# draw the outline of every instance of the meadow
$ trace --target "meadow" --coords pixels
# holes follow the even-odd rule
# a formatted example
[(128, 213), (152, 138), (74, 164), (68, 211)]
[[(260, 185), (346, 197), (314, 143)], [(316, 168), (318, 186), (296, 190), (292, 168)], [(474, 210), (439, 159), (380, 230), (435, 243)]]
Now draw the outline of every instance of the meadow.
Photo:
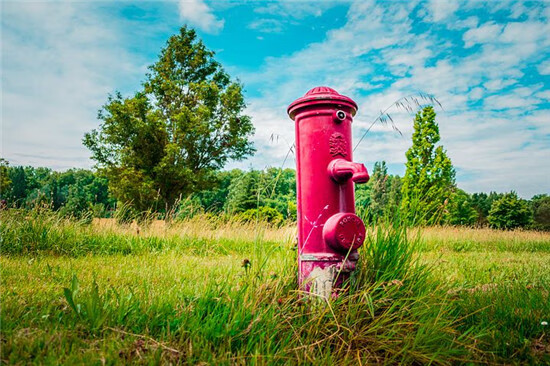
[(361, 264), (351, 279), (346, 293), (328, 302), (305, 298), (296, 288), (295, 226), (274, 227), (259, 223), (242, 224), (206, 215), (168, 224), (158, 220), (147, 225), (119, 225), (114, 220), (73, 221), (47, 211), (1, 211), (0, 356), (5, 364), (226, 364), (300, 364), (325, 365), (408, 364), (550, 364), (550, 233), (445, 227), (409, 229), (396, 222), (370, 227), (368, 239), (361, 251)]

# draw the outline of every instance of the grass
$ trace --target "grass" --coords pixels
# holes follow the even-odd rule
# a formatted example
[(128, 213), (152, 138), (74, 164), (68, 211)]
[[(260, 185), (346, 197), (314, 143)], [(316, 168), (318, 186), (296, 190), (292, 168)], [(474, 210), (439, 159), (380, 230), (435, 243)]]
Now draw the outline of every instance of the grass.
[[(201, 217), (169, 225), (157, 221), (145, 227), (115, 225), (113, 221), (97, 220), (90, 224), (71, 221), (46, 212), (5, 211), (0, 214), (1, 254), (0, 284), (1, 358), (4, 363), (69, 364), (133, 363), (214, 364), (465, 364), (469, 363), (550, 364), (550, 344), (546, 322), (550, 322), (550, 234), (524, 231), (500, 232), (487, 229), (431, 228), (408, 232), (398, 225), (370, 228), (369, 240), (362, 249), (360, 267), (351, 280), (346, 294), (325, 304), (310, 303), (297, 293), (295, 285), (295, 230), (293, 226), (275, 227), (242, 224)], [(253, 265), (241, 266), (245, 258)]]

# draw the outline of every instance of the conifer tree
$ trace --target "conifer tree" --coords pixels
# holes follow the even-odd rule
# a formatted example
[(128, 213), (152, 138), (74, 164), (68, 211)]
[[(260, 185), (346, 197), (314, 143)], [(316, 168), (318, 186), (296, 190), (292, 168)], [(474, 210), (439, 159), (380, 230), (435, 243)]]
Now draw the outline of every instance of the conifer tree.
[(436, 146), (440, 139), (439, 128), (435, 120), (436, 114), (432, 106), (428, 106), (416, 114), (414, 121), (414, 132), (412, 138), (412, 146), (407, 152), (406, 172), (403, 179), (401, 208), (403, 213), (411, 224), (427, 225), (437, 224), (442, 220), (442, 215), (455, 186), (455, 172), (451, 162), (442, 146)]

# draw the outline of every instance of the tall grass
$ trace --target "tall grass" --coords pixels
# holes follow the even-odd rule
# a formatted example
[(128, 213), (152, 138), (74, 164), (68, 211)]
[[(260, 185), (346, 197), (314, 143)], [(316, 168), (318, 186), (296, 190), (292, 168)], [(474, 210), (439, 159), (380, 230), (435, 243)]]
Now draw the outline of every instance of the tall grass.
[[(148, 252), (174, 251), (198, 256), (249, 253), (254, 246), (254, 242), (260, 234), (264, 237), (266, 230), (260, 232), (247, 230), (247, 225), (228, 223), (216, 227), (216, 223), (205, 222), (201, 225), (196, 219), (185, 225), (159, 228), (158, 225), (139, 226), (134, 225), (119, 225), (113, 220), (96, 221), (95, 224), (66, 218), (52, 211), (9, 210), (0, 212), (0, 253), (14, 255), (31, 255), (42, 254), (76, 256), (90, 255), (141, 254)], [(266, 240), (271, 247), (281, 247), (277, 243)], [(267, 231), (269, 240), (269, 226)]]
[[(188, 237), (163, 231), (163, 235), (147, 233), (122, 233), (132, 227), (109, 228), (63, 220), (53, 215), (12, 212), (2, 217), (2, 253), (11, 256), (4, 260), (2, 283), (2, 359), (15, 363), (32, 354), (36, 362), (49, 362), (55, 353), (61, 362), (93, 362), (87, 350), (99, 347), (100, 357), (127, 362), (154, 362), (228, 364), (284, 364), (293, 363), (316, 364), (446, 364), (474, 359), (473, 340), (468, 331), (457, 333), (458, 320), (443, 288), (430, 276), (429, 269), (419, 263), (405, 229), (400, 225), (381, 225), (371, 229), (372, 233), (362, 252), (362, 260), (345, 293), (321, 306), (314, 306), (297, 293), (295, 275), (295, 252), (292, 241), (280, 242), (266, 241), (254, 230), (255, 240), (237, 240)], [(43, 253), (38, 265), (17, 259)], [(22, 329), (41, 329), (27, 338), (18, 336)], [(18, 276), (27, 271), (26, 283), (16, 285)], [(246, 257), (251, 266), (242, 267), (239, 258)], [(46, 291), (34, 290), (46, 286), (51, 290)], [(81, 349), (80, 356), (75, 356), (74, 349)], [(46, 254), (64, 255), (56, 259)], [(131, 272), (139, 275), (123, 276)]]
[[(179, 223), (154, 222), (146, 226), (119, 225), (111, 221), (96, 221), (92, 224), (64, 219), (47, 212), (6, 211), (1, 213), (1, 308), (0, 357), (8, 363), (98, 363), (271, 364), (449, 364), (475, 362), (499, 363), (516, 356), (518, 362), (542, 363), (548, 358), (532, 350), (545, 347), (544, 329), (540, 324), (550, 312), (546, 280), (524, 282), (499, 280), (497, 285), (484, 286), (495, 278), (494, 264), (487, 262), (488, 271), (474, 272), (482, 267), (468, 258), (479, 258), (483, 243), (474, 232), (464, 240), (476, 242), (468, 251), (452, 250), (461, 237), (459, 233), (443, 236), (443, 228), (411, 233), (397, 221), (370, 227), (367, 241), (361, 249), (361, 260), (344, 293), (322, 305), (309, 303), (296, 289), (296, 253), (293, 240), (294, 228), (247, 225), (221, 220), (192, 219)], [(473, 273), (466, 271), (451, 276), (440, 265), (444, 253), (448, 261), (454, 255), (453, 272), (471, 265)], [(539, 256), (547, 254), (542, 248), (546, 238), (526, 233), (526, 238), (540, 244)], [(422, 253), (431, 253), (438, 258), (428, 263)], [(479, 237), (487, 237), (491, 232), (480, 232)], [(515, 278), (512, 270), (502, 275)], [(499, 244), (487, 239), (487, 246)], [(542, 257), (540, 274), (544, 276)]]

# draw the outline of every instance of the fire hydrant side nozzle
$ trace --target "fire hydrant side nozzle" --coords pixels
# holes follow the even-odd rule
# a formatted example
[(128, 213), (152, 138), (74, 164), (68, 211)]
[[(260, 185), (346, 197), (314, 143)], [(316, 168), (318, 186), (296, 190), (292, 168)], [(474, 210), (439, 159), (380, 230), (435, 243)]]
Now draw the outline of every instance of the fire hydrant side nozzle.
[(297, 175), (298, 272), (298, 281), (301, 289), (325, 298), (335, 294), (355, 268), (358, 257), (357, 249), (364, 243), (366, 232), (363, 221), (355, 214), (354, 183), (367, 183), (369, 176), (367, 170), (363, 164), (353, 162), (351, 123), (357, 111), (357, 104), (351, 99), (338, 93), (333, 89), (326, 87), (316, 87), (289, 105), (287, 112), (295, 122)]

